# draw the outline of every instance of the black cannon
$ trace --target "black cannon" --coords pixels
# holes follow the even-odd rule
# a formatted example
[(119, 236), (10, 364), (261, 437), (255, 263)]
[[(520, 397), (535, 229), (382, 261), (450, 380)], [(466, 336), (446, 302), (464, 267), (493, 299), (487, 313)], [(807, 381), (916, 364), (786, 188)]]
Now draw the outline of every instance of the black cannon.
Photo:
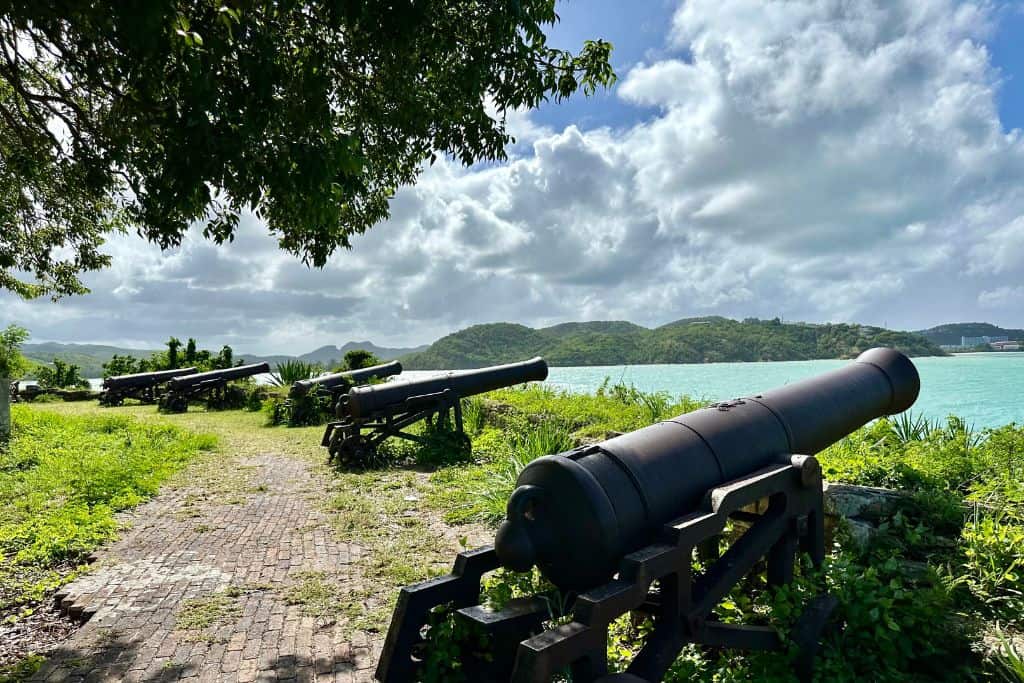
[[(910, 359), (892, 349), (872, 349), (841, 369), (754, 396), (722, 402), (606, 441), (533, 461), (520, 473), (494, 546), (460, 554), (451, 575), (402, 589), (376, 674), (385, 683), (413, 680), (430, 614), (439, 606), (452, 605), (455, 615), (490, 635), (487, 655), (465, 660), (471, 680), (540, 682), (569, 669), (573, 681), (659, 682), (687, 643), (724, 648), (779, 650), (788, 646), (773, 628), (718, 622), (713, 611), (732, 588), (763, 561), (769, 586), (791, 582), (796, 554), (805, 553), (820, 567), (824, 554), (821, 468), (813, 455), (877, 417), (902, 412), (912, 405), (919, 392), (919, 376)], [(552, 596), (517, 599), (495, 612), (479, 606), (481, 576), (499, 567), (521, 572), (536, 567), (571, 604), (559, 627), (544, 629)], [(608, 624), (628, 612), (652, 618), (653, 628), (625, 674), (607, 675)], [(811, 601), (789, 636), (800, 652), (795, 665), (800, 679), (809, 679), (821, 631), (836, 602), (824, 593)], [(728, 521), (750, 527), (736, 539), (723, 539)], [(703, 560), (703, 571), (694, 571), (695, 556)]]
[(295, 382), (289, 390), (289, 397), (275, 409), (274, 424), (286, 423), (292, 426), (297, 426), (323, 423), (325, 414), (332, 414), (336, 408), (338, 401), (354, 387), (366, 384), (375, 379), (382, 379), (402, 373), (402, 365), (397, 360), (384, 364), (342, 372), (334, 373)]
[(381, 379), (402, 373), (402, 365), (397, 360), (384, 364), (342, 372), (323, 375), (310, 379), (297, 381), (292, 386), (289, 393), (291, 398), (296, 398), (314, 393), (331, 396), (337, 398), (344, 394), (348, 393), (351, 388), (369, 383), (372, 379)]
[(99, 398), (100, 404), (107, 406), (121, 406), (126, 398), (134, 398), (143, 403), (155, 403), (159, 397), (158, 391), (161, 385), (176, 377), (195, 374), (199, 371), (194, 367), (167, 370), (114, 376), (103, 379), (103, 390)]
[[(344, 465), (363, 466), (375, 460), (377, 448), (382, 441), (392, 436), (423, 443), (423, 436), (402, 430), (424, 419), (430, 427), (448, 425), (450, 416), (454, 416), (454, 432), (464, 448), (469, 449), (468, 439), (463, 432), (461, 399), (467, 397), (526, 382), (545, 380), (548, 372), (546, 361), (538, 357), (527, 361), (473, 370), (455, 371), (424, 379), (356, 387), (341, 397), (336, 410), (338, 420), (328, 424), (322, 442), (328, 450), (330, 459)], [(364, 429), (371, 433), (363, 435)]]
[(174, 378), (167, 381), (166, 390), (159, 402), (159, 409), (166, 412), (179, 413), (186, 411), (190, 400), (206, 399), (209, 408), (227, 407), (232, 401), (229, 382), (253, 376), (257, 374), (270, 372), (269, 365), (264, 362), (193, 374)]

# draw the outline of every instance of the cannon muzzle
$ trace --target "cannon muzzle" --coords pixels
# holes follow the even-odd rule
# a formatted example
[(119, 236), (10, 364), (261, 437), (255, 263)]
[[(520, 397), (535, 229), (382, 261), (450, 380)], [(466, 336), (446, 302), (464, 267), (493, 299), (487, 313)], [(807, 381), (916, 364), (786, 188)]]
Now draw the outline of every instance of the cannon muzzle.
[(354, 370), (323, 375), (310, 379), (297, 381), (292, 386), (290, 393), (291, 398), (299, 398), (319, 389), (329, 390), (341, 387), (346, 388), (368, 383), (371, 379), (378, 379), (400, 374), (403, 366), (397, 360), (392, 362)]
[(522, 572), (534, 566), (562, 590), (584, 590), (599, 585), (613, 576), (621, 557), (647, 544), (664, 524), (699, 509), (707, 490), (789, 459), (793, 455), (814, 455), (875, 418), (904, 411), (916, 401), (921, 383), (912, 361), (895, 350), (875, 347), (840, 369), (750, 397), (723, 402), (590, 446), (537, 459), (522, 470), (507, 506), (507, 518), (497, 533), (495, 549), (503, 567)]
[(226, 381), (246, 378), (257, 374), (270, 372), (270, 366), (264, 362), (210, 371), (174, 378), (168, 381), (168, 388), (173, 391), (178, 391), (196, 385), (213, 381)]
[(338, 408), (339, 417), (349, 416), (359, 418), (405, 405), (407, 400), (422, 396), (442, 393), (446, 390), (459, 397), (467, 397), (526, 382), (546, 380), (548, 372), (547, 363), (538, 357), (527, 361), (479, 369), (448, 372), (440, 376), (402, 382), (391, 382), (381, 385), (357, 387), (350, 391)]

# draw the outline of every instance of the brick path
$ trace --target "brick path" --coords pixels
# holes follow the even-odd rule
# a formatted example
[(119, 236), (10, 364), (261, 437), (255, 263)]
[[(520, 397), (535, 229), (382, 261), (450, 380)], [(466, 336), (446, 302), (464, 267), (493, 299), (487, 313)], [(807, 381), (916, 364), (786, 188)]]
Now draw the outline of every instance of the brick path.
[[(166, 491), (127, 517), (135, 525), (99, 556), (99, 568), (66, 587), (63, 607), (89, 621), (48, 659), (33, 681), (237, 681), (274, 680), (370, 682), (382, 639), (347, 627), (343, 616), (336, 623), (309, 615), (301, 604), (287, 605), (282, 590), (313, 571), (337, 584), (340, 596), (359, 596), (358, 572), (354, 564), (362, 548), (338, 541), (313, 500), (327, 484), (300, 459), (265, 454), (225, 464), (230, 476), (247, 480), (233, 493), (212, 494), (201, 484)], [(211, 623), (203, 628), (182, 629), (181, 607), (197, 605)], [(215, 608), (204, 613), (200, 605), (212, 601)]]

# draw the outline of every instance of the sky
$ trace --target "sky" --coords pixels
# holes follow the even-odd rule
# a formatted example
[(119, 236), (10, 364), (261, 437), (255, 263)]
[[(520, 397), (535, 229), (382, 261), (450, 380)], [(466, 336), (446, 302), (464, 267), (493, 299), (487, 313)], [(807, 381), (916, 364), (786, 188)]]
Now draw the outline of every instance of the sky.
[(688, 316), (715, 315), (864, 323), (912, 330), (955, 321), (986, 321), (1020, 328), (1024, 322), (1024, 3), (949, 0), (647, 0), (576, 0), (558, 3), (561, 22), (549, 32), (552, 45), (575, 49), (588, 37), (610, 40), (619, 81), (611, 91), (507, 115), (515, 140), (507, 163), (468, 168), (439, 162), (393, 199), (391, 217), (333, 257), (323, 271), (308, 269), (279, 249), (256, 218), (246, 215), (235, 243), (219, 248), (192, 234), (181, 247), (164, 253), (132, 236), (110, 241), (112, 268), (86, 277), (93, 293), (52, 303), (0, 295), (1, 316), (29, 327), (35, 339), (155, 347), (172, 334), (251, 353), (301, 353), (322, 345), (362, 339), (393, 346), (422, 345), (470, 324), (509, 321), (538, 326), (573, 320), (628, 320), (652, 327)]

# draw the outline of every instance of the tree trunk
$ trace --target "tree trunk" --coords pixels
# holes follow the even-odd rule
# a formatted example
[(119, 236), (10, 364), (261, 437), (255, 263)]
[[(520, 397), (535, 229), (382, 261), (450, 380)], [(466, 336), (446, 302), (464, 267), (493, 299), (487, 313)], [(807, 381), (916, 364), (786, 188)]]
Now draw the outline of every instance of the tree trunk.
[(10, 378), (0, 376), (0, 443), (6, 443), (9, 439), (11, 428), (10, 405)]

